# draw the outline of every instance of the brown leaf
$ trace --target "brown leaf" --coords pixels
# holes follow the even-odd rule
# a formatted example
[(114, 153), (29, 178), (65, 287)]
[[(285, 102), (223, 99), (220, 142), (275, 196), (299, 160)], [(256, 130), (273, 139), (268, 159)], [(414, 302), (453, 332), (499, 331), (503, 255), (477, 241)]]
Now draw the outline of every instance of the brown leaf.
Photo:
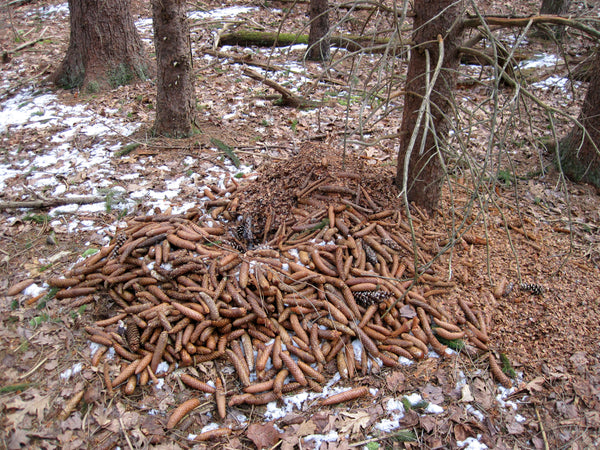
[(25, 430), (18, 428), (11, 435), (8, 444), (8, 450), (18, 449), (22, 449), (21, 445), (27, 445), (30, 440)]
[(465, 424), (456, 424), (454, 427), (454, 435), (456, 440), (459, 441), (463, 441), (469, 437), (471, 437), (475, 436), (475, 434), (470, 426)]
[(422, 392), (423, 398), (434, 404), (439, 404), (443, 403), (445, 399), (441, 387), (434, 386), (431, 384), (427, 384)]
[(508, 432), (511, 434), (520, 434), (524, 432), (525, 430), (523, 426), (523, 425), (516, 421), (512, 421), (514, 422), (507, 423), (506, 427)]
[(313, 421), (312, 420), (308, 420), (299, 425), (297, 429), (296, 434), (298, 437), (306, 436), (311, 434), (315, 434), (317, 428)]
[(370, 414), (364, 411), (360, 411), (355, 413), (341, 412), (341, 414), (347, 418), (343, 422), (340, 428), (341, 433), (345, 434), (350, 432), (351, 436), (359, 433), (361, 428), (366, 428), (371, 418)]
[(386, 378), (386, 385), (389, 390), (394, 393), (401, 392), (404, 390), (405, 377), (403, 373), (399, 371), (392, 371)]
[(431, 416), (421, 416), (419, 421), (421, 428), (422, 428), (428, 433), (430, 433), (436, 426), (438, 422), (438, 419), (435, 419)]
[(404, 427), (412, 427), (416, 426), (419, 422), (419, 414), (415, 411), (411, 409), (411, 410), (406, 411), (404, 416), (400, 420), (400, 424)]
[(264, 424), (252, 424), (248, 427), (247, 436), (256, 446), (259, 449), (272, 447), (280, 440), (281, 436), (280, 432), (276, 430), (272, 423), (268, 423)]

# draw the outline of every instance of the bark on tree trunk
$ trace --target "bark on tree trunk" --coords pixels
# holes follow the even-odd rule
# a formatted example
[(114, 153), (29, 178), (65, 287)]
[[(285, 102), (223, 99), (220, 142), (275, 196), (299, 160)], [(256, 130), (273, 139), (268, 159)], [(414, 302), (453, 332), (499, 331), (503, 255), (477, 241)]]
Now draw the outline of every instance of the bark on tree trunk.
[(70, 40), (66, 55), (60, 66), (52, 77), (52, 81), (60, 87), (68, 89), (77, 88), (92, 92), (129, 83), (136, 79), (146, 79), (148, 75), (148, 65), (144, 49), (131, 14), (128, 0), (106, 0), (102, 1), (86, 0), (69, 0), (70, 20)]
[[(451, 0), (416, 0), (414, 4), (414, 27), (413, 40), (416, 44), (412, 49), (409, 62), (398, 158), (396, 182), (400, 189), (404, 189), (405, 170), (407, 174), (406, 183), (408, 200), (423, 208), (429, 213), (433, 213), (438, 205), (441, 194), (442, 174), (440, 146), (448, 132), (448, 117), (452, 112), (452, 95), (456, 82), (456, 73), (459, 63), (459, 54), (457, 49), (460, 45), (461, 28), (459, 24), (464, 12), (463, 2)], [(444, 53), (441, 71), (433, 87), (429, 102), (430, 116), (425, 112), (419, 122), (419, 117), (426, 91), (426, 79), (431, 79), (439, 58), (438, 34), (443, 38)], [(426, 64), (426, 51), (430, 56), (430, 66), (428, 72)], [(410, 143), (414, 132), (416, 139), (411, 149)]]
[[(540, 9), (540, 15), (566, 15), (569, 9), (572, 0), (543, 0)], [(539, 30), (538, 32), (533, 34), (537, 37), (548, 39), (553, 38), (560, 40), (564, 34), (565, 28), (563, 25), (555, 25), (553, 26), (549, 26)], [(547, 32), (551, 30), (551, 33)]]
[(157, 112), (154, 127), (154, 134), (173, 137), (185, 137), (190, 135), (193, 130), (195, 95), (189, 26), (186, 11), (186, 0), (152, 0), (154, 36), (157, 60)]
[(589, 182), (600, 189), (600, 49), (598, 49), (592, 71), (590, 84), (580, 112), (579, 121), (584, 127), (574, 126), (568, 135), (562, 139), (559, 145), (559, 155), (562, 169), (566, 176), (576, 181)]
[(315, 61), (325, 61), (330, 59), (330, 44), (328, 36), (329, 31), (328, 10), (328, 0), (310, 0), (309, 12), (310, 20), (310, 29), (308, 43), (307, 59)]
[(559, 15), (566, 14), (570, 6), (571, 0), (543, 0), (540, 9), (540, 15)]

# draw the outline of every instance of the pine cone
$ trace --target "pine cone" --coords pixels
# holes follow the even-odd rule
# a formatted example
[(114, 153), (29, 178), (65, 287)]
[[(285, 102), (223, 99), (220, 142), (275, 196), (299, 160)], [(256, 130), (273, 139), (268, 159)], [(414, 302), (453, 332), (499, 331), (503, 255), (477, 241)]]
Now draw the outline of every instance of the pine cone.
[(531, 293), (534, 295), (542, 295), (544, 291), (544, 289), (541, 285), (533, 283), (523, 283), (520, 285), (520, 289)]
[(401, 251), (401, 248), (394, 240), (385, 238), (384, 240), (383, 238), (381, 243), (386, 246), (393, 250), (397, 251)]
[(128, 239), (128, 237), (125, 233), (121, 232), (118, 232), (115, 238), (116, 244), (110, 255), (108, 259), (113, 259), (117, 254), (119, 250), (124, 244)]
[(366, 260), (372, 264), (374, 266), (378, 263), (377, 256), (377, 254), (373, 248), (371, 247), (363, 241), (362, 244), (363, 248), (365, 252)]
[(379, 291), (359, 291), (353, 292), (354, 298), (356, 302), (365, 308), (373, 304), (377, 304), (383, 301), (391, 296), (392, 294), (386, 291), (381, 290)]
[(135, 322), (130, 318), (129, 318), (126, 323), (125, 335), (126, 341), (128, 345), (130, 350), (135, 353), (139, 350), (140, 346), (140, 333), (138, 328)]

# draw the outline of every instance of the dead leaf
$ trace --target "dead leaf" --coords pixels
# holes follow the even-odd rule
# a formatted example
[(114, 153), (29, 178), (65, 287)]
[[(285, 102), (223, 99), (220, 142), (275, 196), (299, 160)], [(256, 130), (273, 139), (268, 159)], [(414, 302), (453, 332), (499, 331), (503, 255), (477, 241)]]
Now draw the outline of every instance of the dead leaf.
[(352, 435), (359, 433), (361, 428), (366, 428), (371, 418), (370, 414), (363, 411), (360, 411), (355, 413), (341, 412), (341, 416), (342, 415), (348, 418), (343, 421), (340, 428), (340, 432), (344, 434), (350, 433)]
[(456, 440), (459, 441), (463, 441), (467, 439), (468, 437), (472, 437), (476, 435), (470, 426), (466, 424), (456, 424), (454, 427), (454, 435)]
[(419, 423), (422, 429), (423, 428), (427, 433), (431, 433), (431, 431), (435, 428), (438, 423), (438, 419), (431, 416), (421, 416), (420, 419)]
[(20, 424), (26, 414), (36, 415), (39, 422), (43, 420), (44, 411), (48, 407), (50, 400), (50, 396), (43, 396), (39, 393), (35, 393), (32, 399), (24, 401), (20, 397), (16, 397), (12, 402), (6, 404), (6, 409), (15, 409), (19, 410), (11, 414), (7, 414), (7, 418), (14, 424)]
[(81, 415), (79, 411), (75, 411), (75, 412), (68, 417), (68, 418), (61, 422), (60, 426), (63, 431), (70, 429), (71, 430), (76, 430), (81, 429), (82, 425), (82, 420)]
[(406, 428), (410, 428), (416, 426), (419, 422), (419, 414), (415, 411), (413, 409), (409, 409), (411, 410), (406, 411), (404, 415), (400, 420), (400, 424), (404, 427)]
[(462, 396), (460, 400), (460, 402), (464, 402), (469, 403), (467, 402), (472, 402), (474, 399), (471, 393), (470, 388), (468, 384), (466, 384), (462, 387), (461, 392)]
[(422, 391), (423, 398), (432, 403), (437, 404), (442, 404), (445, 399), (441, 388), (428, 383)]
[(264, 424), (252, 424), (248, 427), (247, 436), (254, 443), (258, 449), (267, 448), (273, 447), (281, 438), (281, 433), (275, 429), (272, 423), (268, 423)]
[(540, 376), (535, 378), (528, 383), (527, 383), (525, 387), (529, 392), (531, 395), (534, 391), (541, 392), (543, 389), (543, 385), (545, 382), (545, 378)]
[(394, 371), (386, 377), (386, 384), (389, 390), (394, 393), (398, 392), (402, 392), (404, 388), (405, 378), (404, 374), (399, 371)]
[(22, 449), (21, 445), (27, 445), (30, 440), (25, 430), (18, 428), (11, 434), (8, 444), (8, 450), (18, 449)]
[(516, 421), (514, 421), (510, 423), (507, 423), (506, 427), (508, 432), (511, 434), (520, 434), (524, 432), (525, 430), (523, 426), (523, 425)]
[(313, 421), (312, 420), (308, 420), (299, 425), (295, 434), (299, 437), (307, 436), (308, 435), (315, 434), (317, 428)]

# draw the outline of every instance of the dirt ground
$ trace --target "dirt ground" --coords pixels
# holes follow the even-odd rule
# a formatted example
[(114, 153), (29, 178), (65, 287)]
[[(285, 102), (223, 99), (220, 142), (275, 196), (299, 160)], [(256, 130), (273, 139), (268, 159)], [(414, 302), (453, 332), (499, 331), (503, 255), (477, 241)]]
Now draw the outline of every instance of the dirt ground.
[[(51, 277), (62, 276), (88, 247), (100, 248), (124, 214), (119, 208), (63, 216), (65, 227), (54, 227), (42, 216), (48, 209), (4, 209), (0, 216), (0, 306), (2, 325), (0, 332), (0, 447), (5, 448), (295, 448), (485, 448), (600, 449), (600, 194), (595, 188), (563, 179), (537, 140), (548, 132), (547, 119), (538, 106), (532, 105), (511, 126), (503, 160), (475, 190), (469, 171), (458, 169), (449, 175), (439, 213), (431, 219), (412, 208), (414, 234), (423, 253), (439, 256), (431, 268), (439, 278), (453, 283), (438, 300), (452, 306), (461, 298), (483, 312), (488, 321), (489, 346), (496, 356), (505, 355), (516, 373), (508, 392), (490, 375), (486, 353), (465, 351), (449, 359), (431, 357), (414, 364), (354, 378), (347, 386), (368, 386), (377, 390), (373, 397), (321, 409), (316, 401), (270, 422), (265, 419), (265, 406), (242, 406), (231, 410), (221, 425), (234, 431), (226, 437), (199, 444), (190, 439), (216, 418), (212, 400), (206, 400), (173, 430), (164, 429), (170, 412), (194, 393), (169, 373), (162, 389), (139, 385), (131, 396), (106, 387), (101, 367), (94, 364), (85, 327), (116, 312), (91, 307), (71, 309), (55, 298), (47, 298), (48, 286), (37, 295), (4, 295), (18, 282), (31, 278), (40, 286)], [(394, 139), (366, 147), (343, 145), (347, 111), (351, 112), (350, 129), (357, 130), (361, 108), (338, 99), (316, 110), (304, 111), (271, 105), (266, 87), (242, 75), (242, 69), (230, 61), (203, 57), (211, 49), (210, 36), (226, 22), (232, 30), (243, 24), (234, 20), (196, 22), (192, 28), (198, 77), (197, 93), (201, 134), (184, 141), (146, 140), (152, 121), (153, 86), (151, 81), (92, 95), (75, 92), (57, 92), (60, 103), (72, 106), (81, 102), (99, 115), (116, 107), (114, 115), (129, 124), (142, 123), (132, 137), (140, 145), (128, 154), (111, 157), (110, 175), (87, 173), (69, 174), (70, 193), (89, 195), (82, 180), (119, 186), (130, 193), (137, 188), (123, 178), (143, 162), (141, 178), (160, 191), (168, 178), (189, 171), (191, 183), (182, 187), (172, 205), (202, 204), (206, 199), (190, 172), (207, 178), (211, 166), (225, 167), (229, 160), (210, 144), (216, 139), (232, 147), (243, 164), (259, 168), (257, 178), (240, 179), (240, 209), (262, 227), (266, 214), (274, 214), (278, 224), (290, 217), (298, 191), (314, 180), (327, 179), (343, 185), (347, 173), (359, 174), (360, 184), (382, 208), (406, 211), (392, 182), (396, 164)], [(51, 2), (33, 2), (0, 9), (1, 51), (12, 50), (24, 41), (42, 36), (38, 42), (7, 56), (2, 64), (1, 106), (25, 87), (48, 88), (43, 79), (58, 65), (68, 43), (68, 16), (45, 16), (39, 11)], [(1, 163), (18, 167), (18, 148), (43, 155), (53, 135), (68, 126), (37, 130), (14, 127), (0, 136)], [(256, 28), (272, 30), (283, 17), (289, 30), (298, 30), (305, 19), (303, 12), (280, 2), (248, 3)], [(435, 415), (422, 406), (406, 409), (393, 432), (382, 432), (376, 425), (393, 417), (387, 404), (415, 393), (443, 410)], [(570, 94), (554, 89), (537, 92), (545, 102), (576, 116), (586, 84)], [(32, 198), (26, 173), (6, 179), (0, 202)], [(535, 11), (537, 1), (512, 6), (492, 1), (479, 4), (486, 13), (527, 15)], [(399, 127), (400, 115), (397, 111), (374, 124), (363, 134), (365, 139), (389, 133)], [(489, 87), (464, 77), (458, 92), (475, 100), (488, 98)], [(475, 160), (484, 153), (489, 129), (472, 124), (470, 142)], [(300, 53), (252, 54), (252, 58), (284, 67), (289, 59), (302, 64)], [(327, 98), (329, 90), (349, 88), (341, 70), (313, 95)], [(280, 83), (311, 85), (319, 72), (317, 63), (305, 63), (307, 80), (279, 78)], [(574, 37), (568, 53), (579, 62), (590, 44)], [(535, 73), (536, 81), (567, 73), (563, 64)], [(597, 11), (598, 2), (573, 2), (574, 14)], [(72, 219), (93, 221), (95, 227), (71, 231), (67, 225)], [(547, 44), (531, 39), (523, 58), (544, 50)], [(125, 218), (147, 213), (153, 206), (138, 201)], [(106, 133), (106, 145), (132, 143), (119, 133)], [(227, 5), (206, 2), (190, 5), (190, 10), (209, 11)], [(150, 17), (147, 4), (135, 3), (136, 19)], [(87, 149), (86, 136), (75, 134), (68, 144)], [(569, 122), (556, 123), (557, 134), (566, 132)], [(14, 30), (30, 33), (15, 43)], [(464, 233), (448, 250), (449, 237)], [(328, 441), (309, 439), (313, 436), (337, 436)], [(243, 48), (225, 50), (244, 57)], [(68, 401), (84, 392), (72, 409)], [(504, 89), (501, 98), (511, 97), (510, 90)], [(485, 186), (488, 194), (472, 194)]]

